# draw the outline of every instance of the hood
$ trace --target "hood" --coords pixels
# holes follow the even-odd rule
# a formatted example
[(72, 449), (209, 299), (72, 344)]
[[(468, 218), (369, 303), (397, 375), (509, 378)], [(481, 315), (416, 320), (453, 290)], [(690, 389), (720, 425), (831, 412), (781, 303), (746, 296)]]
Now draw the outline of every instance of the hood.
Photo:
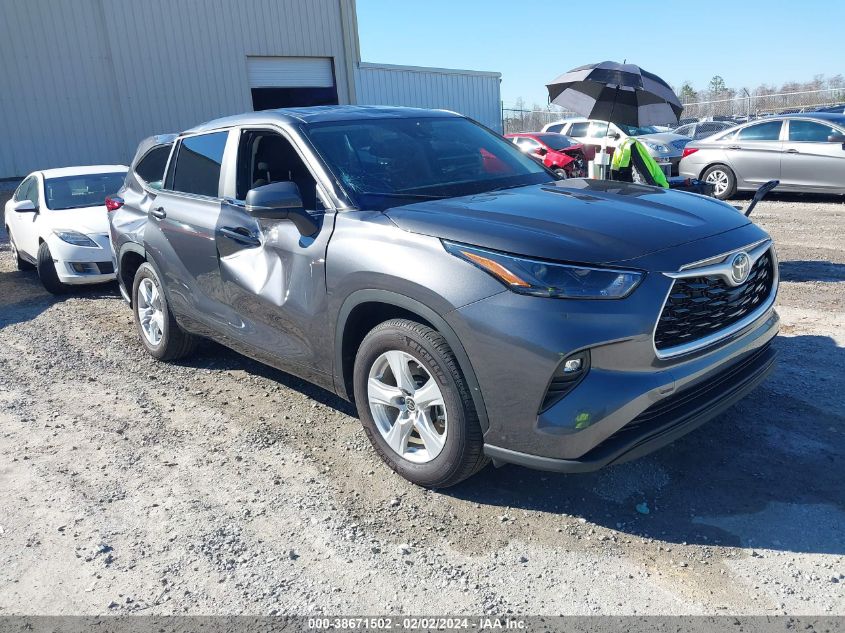
[(659, 133), (648, 134), (636, 136), (635, 138), (642, 141), (658, 142), (671, 145), (675, 141), (691, 141), (690, 137), (682, 135), (676, 134), (673, 132), (661, 132)]
[(729, 205), (711, 198), (628, 183), (598, 180), (570, 179), (562, 181), (458, 198), (424, 202), (389, 209), (385, 212), (392, 221), (404, 230), (515, 254), (573, 263), (617, 263), (728, 231), (750, 223), (748, 219)]
[(100, 206), (51, 211), (45, 215), (49, 218), (48, 223), (51, 229), (65, 229), (77, 231), (86, 235), (109, 234), (109, 228), (108, 213), (104, 204)]
[(659, 143), (667, 146), (670, 152), (659, 152), (645, 145), (650, 154), (655, 157), (677, 157), (682, 155), (683, 150), (688, 143), (691, 142), (691, 138), (686, 136), (680, 135), (670, 132), (648, 134), (635, 137), (638, 141), (645, 143)]

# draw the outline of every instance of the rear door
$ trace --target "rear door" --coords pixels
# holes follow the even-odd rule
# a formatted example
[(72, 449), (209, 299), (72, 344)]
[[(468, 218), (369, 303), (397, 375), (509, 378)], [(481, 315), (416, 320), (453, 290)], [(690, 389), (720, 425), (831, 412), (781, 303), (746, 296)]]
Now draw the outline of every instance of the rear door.
[(787, 140), (784, 145), (782, 168), (782, 183), (790, 188), (827, 190), (840, 192), (845, 191), (845, 149), (841, 142), (828, 142), (828, 136), (845, 134), (845, 131), (824, 123), (802, 119), (789, 119), (788, 124)]
[(726, 156), (738, 178), (740, 185), (745, 184), (755, 187), (769, 180), (780, 178), (783, 143), (781, 139), (783, 120), (775, 120), (752, 124), (739, 130), (726, 145)]
[(148, 222), (144, 231), (145, 248), (156, 266), (167, 293), (171, 308), (180, 320), (191, 320), (191, 329), (202, 330), (203, 325), (217, 329), (225, 319), (224, 308), (215, 241), (215, 232), (221, 208), (220, 186), (222, 166), (230, 133), (225, 130), (181, 137), (172, 153), (163, 187), (158, 193), (148, 211)]

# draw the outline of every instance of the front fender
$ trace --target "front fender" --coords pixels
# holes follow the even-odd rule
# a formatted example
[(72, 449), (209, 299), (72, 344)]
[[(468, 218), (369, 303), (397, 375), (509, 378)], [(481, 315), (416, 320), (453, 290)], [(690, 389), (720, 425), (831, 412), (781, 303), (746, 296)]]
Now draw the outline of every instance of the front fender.
[(336, 392), (350, 400), (352, 395), (347, 392), (346, 386), (348, 376), (345, 375), (343, 359), (343, 343), (346, 326), (350, 315), (357, 306), (375, 302), (394, 306), (418, 315), (429, 323), (445, 338), (456, 358), (460, 368), (470, 390), (482, 430), (485, 431), (490, 427), (482, 393), (472, 364), (458, 336), (447, 322), (433, 309), (417, 300), (395, 292), (379, 289), (361, 289), (349, 295), (341, 306), (336, 323), (335, 342), (335, 374), (334, 379)]

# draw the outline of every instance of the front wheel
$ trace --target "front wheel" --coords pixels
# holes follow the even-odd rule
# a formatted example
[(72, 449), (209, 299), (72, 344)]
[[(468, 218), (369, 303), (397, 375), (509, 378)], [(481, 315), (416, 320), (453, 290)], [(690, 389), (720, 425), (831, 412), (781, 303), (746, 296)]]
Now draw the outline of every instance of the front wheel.
[(363, 340), (356, 356), (353, 379), (356, 404), (364, 429), (377, 453), (396, 472), (415, 484), (427, 487), (445, 487), (453, 485), (472, 475), (485, 466), (488, 460), (483, 453), (483, 437), (472, 398), (454, 355), (442, 335), (427, 326), (406, 319), (395, 319), (378, 325)]
[(714, 197), (720, 200), (725, 200), (733, 196), (736, 190), (736, 178), (734, 173), (728, 166), (719, 164), (710, 167), (703, 172), (701, 180), (714, 186)]
[(40, 281), (46, 290), (52, 294), (59, 295), (68, 291), (68, 286), (60, 281), (57, 273), (56, 266), (48, 246), (46, 242), (42, 242), (39, 246), (37, 257), (37, 270)]
[(196, 343), (195, 337), (181, 329), (170, 311), (160, 282), (154, 268), (148, 263), (143, 263), (138, 269), (135, 275), (132, 292), (132, 302), (135, 320), (141, 342), (150, 355), (161, 361), (175, 360), (187, 356), (195, 349)]
[(554, 173), (561, 179), (565, 179), (569, 178), (567, 173), (564, 169), (560, 168), (556, 168), (555, 170), (554, 168)]

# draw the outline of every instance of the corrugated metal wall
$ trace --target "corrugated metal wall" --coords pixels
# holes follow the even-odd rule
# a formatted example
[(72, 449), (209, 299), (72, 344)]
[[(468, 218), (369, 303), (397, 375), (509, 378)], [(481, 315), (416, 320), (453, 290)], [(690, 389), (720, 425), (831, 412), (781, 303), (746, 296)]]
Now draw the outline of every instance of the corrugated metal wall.
[(354, 0), (45, 0), (0, 0), (0, 179), (24, 175), (36, 169), (96, 163), (128, 163), (140, 139), (153, 134), (177, 132), (207, 120), (253, 109), (246, 68), (248, 56), (332, 57), (340, 102), (442, 108), (460, 112), (501, 131), (499, 74), (359, 63)]
[(500, 73), (398, 66), (379, 64), (361, 63), (356, 71), (357, 102), (362, 104), (407, 106), (445, 109), (455, 111), (474, 119), (496, 131), (502, 132), (500, 89)]
[(24, 175), (36, 169), (77, 164), (129, 162), (139, 139), (151, 134), (178, 131), (215, 117), (252, 110), (246, 67), (247, 55), (333, 57), (340, 103), (350, 102), (347, 70), (351, 65), (345, 55), (341, 0), (143, 0), (0, 0), (0, 178)]

